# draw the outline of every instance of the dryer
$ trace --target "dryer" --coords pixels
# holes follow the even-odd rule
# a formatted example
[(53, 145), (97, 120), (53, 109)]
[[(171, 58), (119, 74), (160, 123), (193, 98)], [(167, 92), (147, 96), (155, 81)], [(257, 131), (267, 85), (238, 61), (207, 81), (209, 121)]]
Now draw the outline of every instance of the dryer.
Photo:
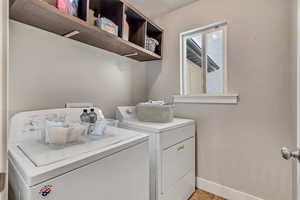
[[(9, 192), (11, 200), (39, 200), (43, 199), (54, 200), (63, 200), (70, 199), (74, 200), (93, 199), (99, 199), (114, 200), (118, 199), (145, 200), (149, 200), (149, 190), (148, 186), (149, 178), (149, 162), (147, 158), (148, 152), (148, 136), (139, 132), (108, 126), (105, 132), (105, 135), (100, 138), (88, 140), (77, 144), (67, 145), (63, 147), (53, 147), (41, 143), (33, 132), (24, 128), (32, 118), (37, 116), (42, 117), (50, 113), (67, 112), (68, 116), (78, 120), (82, 109), (68, 108), (66, 109), (61, 109), (34, 111), (19, 113), (12, 117), (10, 124), (9, 159), (9, 182), (10, 188)], [(100, 116), (102, 111), (97, 110)]]
[(146, 133), (149, 135), (149, 143), (150, 177), (150, 200), (187, 200), (195, 190), (195, 124), (193, 120), (189, 119), (175, 118), (171, 123), (160, 123), (142, 122), (137, 119), (135, 112), (135, 106), (125, 106), (123, 107), (118, 107), (116, 113), (116, 117), (119, 121), (119, 127), (138, 131)]

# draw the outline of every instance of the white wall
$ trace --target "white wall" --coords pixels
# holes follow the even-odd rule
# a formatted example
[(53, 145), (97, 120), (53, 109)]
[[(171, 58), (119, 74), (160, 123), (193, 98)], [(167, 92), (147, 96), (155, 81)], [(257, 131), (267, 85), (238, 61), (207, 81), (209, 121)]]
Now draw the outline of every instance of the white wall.
[(63, 107), (66, 102), (91, 102), (96, 104), (103, 110), (106, 117), (113, 117), (116, 106), (121, 105), (135, 105), (137, 102), (145, 100), (146, 94), (146, 83), (145, 64), (99, 49), (35, 28), (14, 21), (10, 21), (10, 75), (9, 79), (10, 85), (10, 107), (11, 113), (28, 110)]
[(292, 0), (253, 0), (249, 1), (241, 0), (202, 0), (168, 14), (156, 21), (165, 29), (164, 46), (164, 61), (147, 63), (149, 98), (154, 99), (159, 99), (169, 95), (179, 94), (180, 88), (179, 49), (179, 33), (216, 22), (224, 20), (228, 21), (228, 56), (229, 90), (240, 94), (241, 102), (237, 105), (199, 105), (178, 104), (176, 108), (178, 116), (192, 118), (197, 121), (197, 173), (199, 177), (242, 191), (267, 200), (292, 200), (292, 162), (284, 161), (280, 154), (280, 147), (285, 146), (295, 148), (295, 136), (293, 106), (293, 99), (295, 91), (295, 78), (291, 72), (295, 72), (295, 56), (291, 56), (294, 51), (291, 39), (294, 30), (292, 16), (295, 16)]

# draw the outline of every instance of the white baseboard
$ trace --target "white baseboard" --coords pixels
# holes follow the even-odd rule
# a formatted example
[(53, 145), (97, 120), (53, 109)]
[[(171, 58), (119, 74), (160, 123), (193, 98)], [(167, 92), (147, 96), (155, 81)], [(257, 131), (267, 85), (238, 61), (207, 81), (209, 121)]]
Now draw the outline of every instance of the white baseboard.
[(198, 177), (197, 178), (197, 185), (196, 183), (197, 188), (202, 189), (206, 191), (229, 200), (264, 200), (262, 199), (249, 194), (236, 190), (231, 188), (214, 182)]

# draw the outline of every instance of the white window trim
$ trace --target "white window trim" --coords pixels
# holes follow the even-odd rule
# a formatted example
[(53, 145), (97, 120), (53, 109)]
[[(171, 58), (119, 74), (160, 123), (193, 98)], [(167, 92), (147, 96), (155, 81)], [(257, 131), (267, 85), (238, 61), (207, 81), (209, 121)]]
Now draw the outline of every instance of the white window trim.
[(203, 94), (199, 95), (188, 96), (184, 95), (177, 95), (173, 96), (174, 100), (174, 103), (180, 103), (199, 104), (238, 104), (239, 100), (239, 95), (237, 94), (224, 94), (216, 95), (206, 94)]
[[(187, 92), (185, 90), (186, 87), (184, 79), (186, 72), (185, 65), (186, 51), (182, 50), (186, 48), (186, 42), (187, 38), (192, 36), (193, 35), (207, 30), (216, 27), (227, 25), (227, 21), (222, 21), (210, 25), (191, 30), (180, 34), (180, 96), (174, 96), (174, 99), (175, 103), (213, 103), (230, 104), (234, 104), (238, 103), (238, 94), (232, 94), (228, 93), (228, 84), (227, 57), (227, 49), (225, 49), (224, 56), (224, 79), (223, 77), (224, 84), (223, 82), (224, 88), (224, 94), (213, 95), (211, 94), (187, 95)], [(227, 47), (227, 31), (225, 31), (224, 42), (225, 47)]]

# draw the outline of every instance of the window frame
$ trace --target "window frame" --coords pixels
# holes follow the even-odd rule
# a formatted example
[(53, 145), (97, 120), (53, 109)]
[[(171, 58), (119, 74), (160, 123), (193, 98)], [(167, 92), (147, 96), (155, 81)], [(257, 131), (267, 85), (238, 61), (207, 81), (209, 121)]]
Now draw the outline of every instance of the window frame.
[[(180, 34), (180, 96), (174, 96), (174, 101), (180, 103), (192, 103), (190, 102), (197, 103), (238, 103), (238, 94), (232, 94), (228, 93), (228, 81), (227, 58), (227, 21), (221, 21), (216, 23), (205, 26), (181, 33)], [(186, 58), (186, 49), (187, 39), (192, 37), (193, 35), (197, 35), (200, 33), (206, 34), (210, 32), (216, 31), (217, 30), (224, 30), (224, 38), (223, 43), (224, 47), (223, 68), (223, 94), (209, 94), (205, 93), (197, 95), (188, 95), (187, 90), (187, 80), (184, 79), (187, 77)], [(205, 79), (207, 71), (206, 66), (206, 62), (203, 66), (205, 67), (204, 72), (205, 72), (204, 79)], [(203, 85), (206, 93), (206, 79)], [(203, 45), (206, 45), (206, 40), (204, 39)], [(206, 58), (206, 53), (204, 49), (204, 54)], [(205, 60), (207, 59), (202, 59)]]

